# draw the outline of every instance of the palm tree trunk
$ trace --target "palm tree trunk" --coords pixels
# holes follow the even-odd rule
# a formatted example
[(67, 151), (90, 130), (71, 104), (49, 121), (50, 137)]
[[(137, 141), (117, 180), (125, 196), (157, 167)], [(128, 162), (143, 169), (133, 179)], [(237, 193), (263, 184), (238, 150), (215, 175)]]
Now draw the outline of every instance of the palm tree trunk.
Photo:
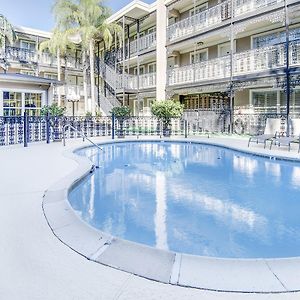
[(86, 55), (86, 51), (84, 50), (82, 50), (82, 54), (83, 72), (83, 82), (84, 94), (85, 112), (87, 112), (89, 111), (88, 102), (87, 82), (87, 72)]
[[(57, 53), (57, 77), (58, 81), (61, 81), (61, 64), (60, 55), (60, 51), (58, 48)], [(57, 92), (58, 90), (58, 105), (60, 108), (61, 104), (61, 87), (58, 87)]]
[(90, 80), (91, 86), (90, 84), (91, 90), (91, 106), (92, 114), (95, 114), (96, 109), (95, 92), (95, 78), (94, 59), (94, 40), (91, 40), (89, 44), (89, 48), (90, 68)]

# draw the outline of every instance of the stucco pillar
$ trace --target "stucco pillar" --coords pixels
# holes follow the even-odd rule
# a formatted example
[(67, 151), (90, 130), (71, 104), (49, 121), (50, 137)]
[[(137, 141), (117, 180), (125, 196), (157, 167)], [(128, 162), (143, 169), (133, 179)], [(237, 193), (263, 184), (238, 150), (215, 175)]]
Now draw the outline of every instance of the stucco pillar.
[(167, 10), (163, 0), (157, 0), (157, 12), (156, 19), (157, 17), (156, 26), (157, 34), (156, 32), (157, 39), (156, 44), (157, 42), (156, 51), (156, 79), (156, 100), (165, 100), (166, 96), (165, 90), (166, 88), (166, 74), (167, 68), (166, 45), (166, 37), (167, 15)]

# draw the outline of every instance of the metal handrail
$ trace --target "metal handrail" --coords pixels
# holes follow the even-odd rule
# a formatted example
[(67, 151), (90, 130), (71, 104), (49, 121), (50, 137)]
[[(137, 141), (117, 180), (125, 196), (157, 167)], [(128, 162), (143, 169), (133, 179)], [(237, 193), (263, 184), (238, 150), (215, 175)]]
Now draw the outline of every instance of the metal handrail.
[(74, 131), (79, 133), (83, 139), (84, 142), (85, 140), (85, 139), (100, 150), (103, 151), (103, 148), (98, 145), (91, 140), (86, 136), (82, 130), (79, 130), (73, 126), (69, 124), (67, 124), (63, 126), (63, 146), (66, 146), (66, 142), (64, 141), (66, 140), (65, 136), (66, 128), (70, 128), (74, 130)]

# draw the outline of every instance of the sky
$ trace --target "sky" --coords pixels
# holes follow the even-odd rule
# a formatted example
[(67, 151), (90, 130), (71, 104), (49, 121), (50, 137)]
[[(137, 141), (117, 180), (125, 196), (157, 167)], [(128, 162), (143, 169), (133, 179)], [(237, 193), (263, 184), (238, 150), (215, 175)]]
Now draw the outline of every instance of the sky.
[[(54, 21), (51, 13), (51, 9), (54, 2), (54, 0), (0, 0), (0, 14), (2, 14), (14, 25), (18, 25), (37, 29), (46, 31), (50, 31), (53, 27)], [(106, 0), (105, 2), (107, 6), (111, 7), (112, 11), (117, 11), (133, 0)], [(148, 4), (153, 2), (153, 0), (142, 0)]]

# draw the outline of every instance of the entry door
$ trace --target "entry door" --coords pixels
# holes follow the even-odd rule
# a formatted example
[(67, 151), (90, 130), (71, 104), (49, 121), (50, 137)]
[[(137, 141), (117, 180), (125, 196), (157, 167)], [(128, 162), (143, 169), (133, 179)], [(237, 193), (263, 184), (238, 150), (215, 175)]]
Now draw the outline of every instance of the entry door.
[(226, 43), (219, 45), (219, 57), (221, 57), (229, 55), (231, 51), (231, 46), (229, 41), (228, 43)]

